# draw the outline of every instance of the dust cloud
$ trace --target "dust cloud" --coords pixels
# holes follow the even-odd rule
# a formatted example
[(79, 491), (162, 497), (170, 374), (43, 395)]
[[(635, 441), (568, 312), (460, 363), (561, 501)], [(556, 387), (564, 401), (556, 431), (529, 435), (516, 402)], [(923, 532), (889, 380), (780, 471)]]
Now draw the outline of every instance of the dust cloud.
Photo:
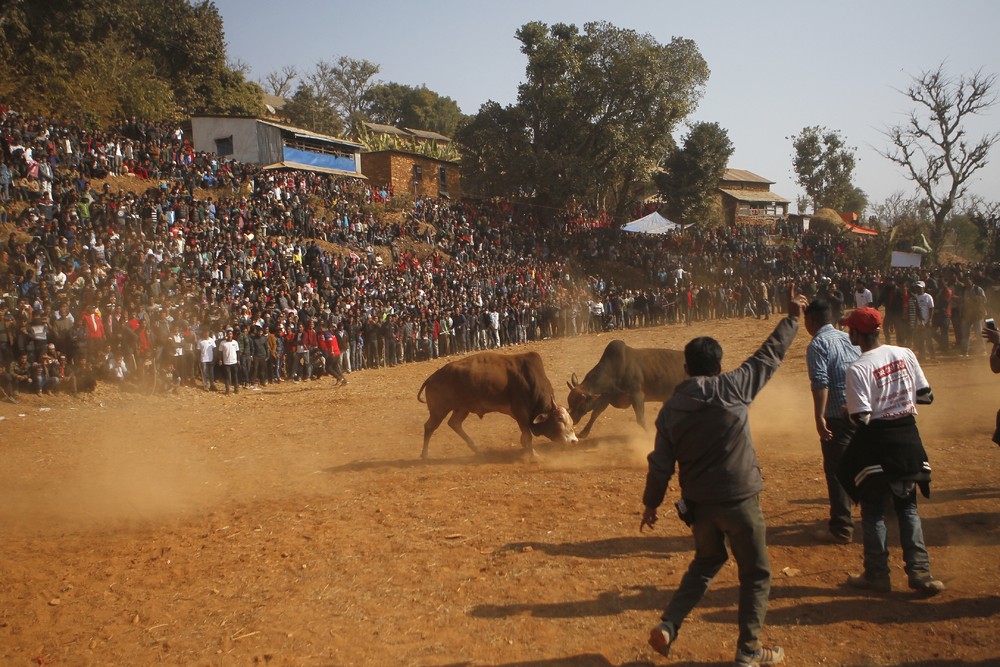
[(35, 451), (37, 468), (31, 474), (15, 475), (5, 480), (0, 495), (0, 524), (28, 529), (42, 525), (76, 529), (162, 520), (187, 515), (199, 508), (217, 502), (222, 494), (218, 476), (212, 472), (206, 449), (178, 434), (124, 423), (107, 422), (100, 428), (81, 432), (71, 441), (60, 439), (38, 441)]

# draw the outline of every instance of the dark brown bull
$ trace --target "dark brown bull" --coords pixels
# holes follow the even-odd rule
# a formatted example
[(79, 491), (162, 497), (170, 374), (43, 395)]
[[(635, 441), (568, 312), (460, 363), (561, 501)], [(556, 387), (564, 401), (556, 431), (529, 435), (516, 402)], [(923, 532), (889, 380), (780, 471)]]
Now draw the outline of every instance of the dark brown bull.
[(491, 352), (482, 352), (447, 364), (433, 373), (422, 385), (416, 398), (423, 403), (421, 396), (426, 388), (426, 401), (430, 415), (424, 427), (422, 458), (427, 458), (430, 437), (448, 414), (453, 413), (447, 424), (460, 435), (474, 452), (479, 451), (475, 443), (462, 427), (462, 423), (471, 412), (482, 418), (485, 413), (498, 412), (509, 415), (517, 421), (521, 431), (521, 446), (531, 453), (533, 435), (547, 437), (556, 442), (572, 443), (577, 441), (568, 410), (556, 404), (553, 387), (545, 374), (540, 355), (535, 352), (508, 355)]
[(644, 428), (644, 403), (652, 401), (663, 402), (672, 395), (677, 384), (686, 378), (683, 351), (647, 348), (631, 348), (619, 339), (608, 344), (598, 364), (586, 374), (583, 382), (579, 384), (575, 372), (568, 384), (570, 391), (567, 402), (575, 425), (589, 412), (594, 412), (580, 435), (581, 439), (587, 436), (597, 418), (609, 405), (618, 408), (633, 407), (637, 423)]

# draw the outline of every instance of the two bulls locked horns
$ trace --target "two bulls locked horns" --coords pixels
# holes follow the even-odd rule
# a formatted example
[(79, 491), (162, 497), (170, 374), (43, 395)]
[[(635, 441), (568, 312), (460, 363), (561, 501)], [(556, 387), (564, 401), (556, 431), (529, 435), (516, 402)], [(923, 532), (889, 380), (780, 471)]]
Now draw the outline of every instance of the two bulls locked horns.
[(579, 382), (575, 373), (569, 383), (568, 410), (556, 404), (552, 386), (545, 373), (540, 355), (535, 352), (512, 354), (482, 352), (451, 362), (434, 372), (421, 386), (417, 398), (426, 393), (429, 416), (425, 424), (422, 458), (427, 458), (429, 438), (450, 413), (448, 424), (476, 453), (480, 450), (461, 426), (469, 414), (483, 415), (492, 411), (510, 415), (520, 426), (522, 447), (531, 453), (533, 436), (546, 437), (555, 442), (568, 444), (578, 442), (573, 426), (588, 413), (593, 413), (579, 437), (587, 437), (597, 418), (608, 406), (622, 408), (633, 407), (638, 425), (645, 427), (644, 404), (651, 401), (662, 402), (670, 397), (678, 383), (685, 379), (683, 351), (630, 347), (618, 339), (608, 344), (598, 364)]

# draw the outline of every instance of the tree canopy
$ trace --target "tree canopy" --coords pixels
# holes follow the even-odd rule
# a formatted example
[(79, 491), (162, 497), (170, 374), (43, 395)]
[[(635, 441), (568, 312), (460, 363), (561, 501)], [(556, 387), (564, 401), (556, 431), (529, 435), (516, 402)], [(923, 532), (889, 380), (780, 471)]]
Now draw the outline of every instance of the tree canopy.
[(424, 86), (416, 87), (390, 82), (376, 85), (366, 92), (362, 105), (366, 118), (373, 122), (396, 126), (433, 131), (451, 137), (462, 122), (464, 117), (457, 103), (449, 97), (442, 96)]
[(692, 125), (681, 147), (671, 153), (663, 162), (663, 171), (655, 176), (655, 181), (661, 194), (667, 201), (666, 210), (669, 218), (682, 224), (705, 222), (709, 217), (716, 190), (734, 149), (725, 129), (716, 123), (700, 122)]
[[(675, 37), (669, 44), (659, 44), (653, 37), (602, 22), (586, 23), (582, 32), (574, 25), (534, 22), (523, 25), (515, 34), (527, 59), (526, 80), (519, 86), (517, 103), (504, 108), (490, 100), (457, 136), (463, 152), (463, 180), (484, 195), (530, 194), (537, 205), (561, 209), (573, 200), (597, 202), (621, 216), (649, 190), (652, 173), (673, 145), (671, 131), (697, 106), (710, 71), (693, 41)], [(498, 143), (499, 138), (507, 138), (512, 144)]]
[(814, 126), (804, 128), (799, 134), (791, 137), (793, 148), (793, 166), (799, 183), (811, 200), (814, 212), (826, 207), (839, 211), (862, 213), (866, 201), (864, 193), (856, 188), (852, 182), (855, 163), (855, 148), (847, 146), (839, 131)]
[(80, 2), (33, 0), (29, 2), (7, 3), (0, 18), (0, 63), (4, 70), (0, 95), (17, 98), (25, 110), (92, 123), (104, 123), (117, 118), (134, 115), (156, 120), (198, 113), (263, 114), (260, 88), (227, 63), (222, 19), (215, 5), (207, 0), (192, 4), (184, 0), (88, 0)]
[(282, 112), (295, 125), (332, 136), (341, 136), (344, 130), (344, 123), (339, 113), (329, 102), (318, 94), (314, 88), (304, 83), (300, 83), (292, 97), (286, 99)]

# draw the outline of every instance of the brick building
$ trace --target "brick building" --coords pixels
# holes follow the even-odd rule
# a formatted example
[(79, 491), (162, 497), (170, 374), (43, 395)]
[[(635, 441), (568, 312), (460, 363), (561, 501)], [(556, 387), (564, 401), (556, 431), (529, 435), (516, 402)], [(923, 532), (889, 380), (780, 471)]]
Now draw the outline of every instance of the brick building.
[(363, 153), (362, 171), (372, 184), (391, 188), (393, 192), (402, 193), (407, 192), (416, 196), (446, 197), (457, 199), (461, 197), (461, 177), (459, 165), (456, 161), (442, 160), (400, 150), (391, 149)]
[(409, 193), (415, 196), (448, 197), (456, 200), (462, 196), (460, 163), (448, 137), (434, 132), (369, 123), (364, 123), (365, 132), (362, 140), (367, 147), (362, 164), (362, 173), (375, 185), (391, 188), (395, 193)]

